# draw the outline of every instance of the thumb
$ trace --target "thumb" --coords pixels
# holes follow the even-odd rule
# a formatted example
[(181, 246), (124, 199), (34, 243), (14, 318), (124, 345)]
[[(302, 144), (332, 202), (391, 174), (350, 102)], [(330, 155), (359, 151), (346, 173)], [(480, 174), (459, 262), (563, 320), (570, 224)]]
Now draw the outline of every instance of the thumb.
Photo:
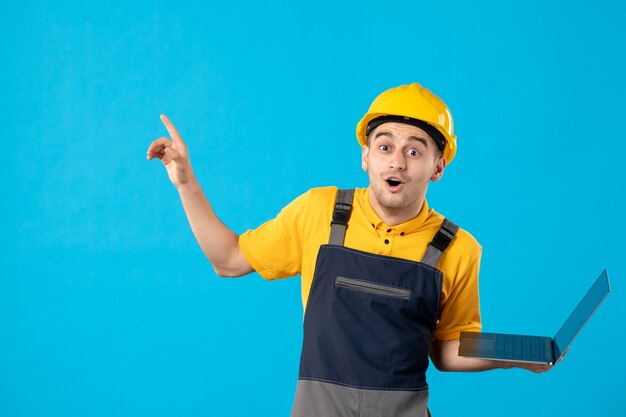
[(181, 160), (181, 156), (179, 152), (171, 146), (169, 146), (165, 148), (165, 153), (173, 160), (177, 162), (178, 162)]

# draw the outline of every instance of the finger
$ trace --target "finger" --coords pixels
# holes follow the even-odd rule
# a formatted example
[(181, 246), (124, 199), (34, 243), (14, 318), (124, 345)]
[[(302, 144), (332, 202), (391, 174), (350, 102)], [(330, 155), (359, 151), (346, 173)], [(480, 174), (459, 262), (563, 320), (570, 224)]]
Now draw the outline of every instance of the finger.
[(147, 153), (147, 159), (151, 159), (156, 156), (163, 155), (164, 149), (172, 145), (172, 141), (166, 137), (162, 137), (152, 142), (149, 146)]
[(529, 369), (535, 373), (540, 374), (550, 370), (553, 367), (550, 365), (537, 365), (532, 367)]
[(177, 163), (181, 161), (182, 160), (182, 156), (181, 155), (175, 148), (170, 146), (165, 148), (165, 152), (171, 159)]
[(148, 152), (153, 152), (157, 150), (162, 150), (165, 146), (170, 146), (172, 142), (169, 138), (165, 137), (160, 137), (162, 138), (157, 139), (150, 143), (148, 150)]
[(183, 145), (184, 143), (179, 133), (176, 128), (173, 124), (165, 114), (160, 115), (161, 121), (162, 121), (169, 133), (172, 139), (175, 143)]

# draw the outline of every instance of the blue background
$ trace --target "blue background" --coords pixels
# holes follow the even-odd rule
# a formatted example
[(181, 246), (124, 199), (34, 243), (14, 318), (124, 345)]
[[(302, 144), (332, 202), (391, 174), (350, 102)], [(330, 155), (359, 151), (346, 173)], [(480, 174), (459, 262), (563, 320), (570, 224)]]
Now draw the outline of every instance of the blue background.
[[(1, 65), (2, 177), (0, 291), (0, 416), (285, 416), (290, 412), (297, 375), (302, 316), (298, 278), (268, 283), (255, 274), (235, 280), (217, 278), (194, 240), (175, 190), (160, 163), (144, 159), (149, 142), (167, 133), (158, 117), (163, 112), (171, 118), (188, 144), (194, 169), (221, 219), (238, 233), (257, 226), (306, 189), (318, 186), (367, 186), (353, 129), (376, 95), (387, 88), (417, 80), (443, 98), (453, 111), (460, 150), (442, 180), (429, 188), (428, 203), (470, 231), (482, 243), (481, 296), (484, 330), (553, 335), (595, 277), (608, 267), (614, 290), (559, 366), (542, 376), (518, 369), (463, 375), (429, 370), (433, 415), (529, 416), (626, 415), (623, 350), (626, 342), (624, 288), (624, 123), (626, 83), (624, 8), (618, 1), (570, 2), (332, 2), (309, 2), (114, 2), (11, 2), (4, 5), (0, 19)], [(467, 406), (480, 406), (482, 411), (468, 412)]]

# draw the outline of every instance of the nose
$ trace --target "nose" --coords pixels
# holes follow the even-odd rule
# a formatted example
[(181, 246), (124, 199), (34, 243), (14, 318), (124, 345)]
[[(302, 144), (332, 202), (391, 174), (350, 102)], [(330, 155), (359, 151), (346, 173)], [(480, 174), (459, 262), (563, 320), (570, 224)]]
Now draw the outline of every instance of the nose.
[(402, 150), (395, 150), (390, 156), (389, 163), (389, 167), (394, 169), (401, 170), (405, 169), (406, 167), (405, 161), (404, 154)]

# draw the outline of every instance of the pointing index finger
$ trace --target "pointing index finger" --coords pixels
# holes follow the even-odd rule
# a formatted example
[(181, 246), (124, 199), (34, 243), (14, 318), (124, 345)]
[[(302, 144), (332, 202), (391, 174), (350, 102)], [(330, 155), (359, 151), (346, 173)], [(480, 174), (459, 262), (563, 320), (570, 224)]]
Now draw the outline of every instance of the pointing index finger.
[(165, 114), (160, 115), (161, 121), (162, 121), (169, 133), (171, 137), (174, 142), (182, 143), (183, 142), (181, 137), (179, 133), (176, 128)]

